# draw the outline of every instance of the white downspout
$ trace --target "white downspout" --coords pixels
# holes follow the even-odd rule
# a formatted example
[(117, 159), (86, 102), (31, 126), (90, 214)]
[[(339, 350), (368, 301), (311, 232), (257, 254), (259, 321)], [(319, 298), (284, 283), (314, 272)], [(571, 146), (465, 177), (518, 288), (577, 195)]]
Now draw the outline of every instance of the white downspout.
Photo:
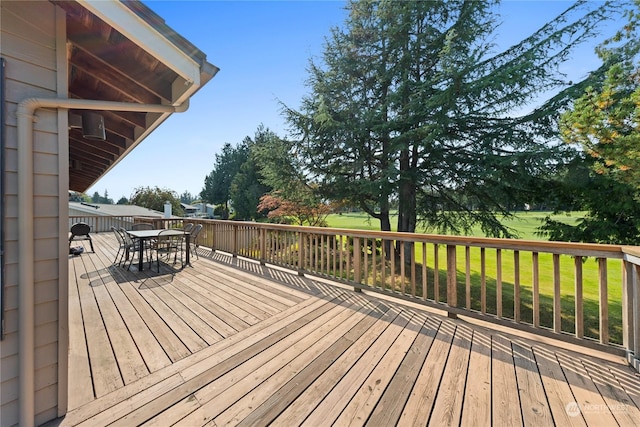
[(34, 215), (33, 138), (33, 127), (34, 113), (38, 108), (141, 112), (170, 113), (187, 111), (189, 105), (188, 100), (178, 106), (149, 104), (140, 104), (91, 100), (55, 98), (28, 98), (20, 102), (17, 109), (18, 165), (18, 221), (20, 233), (18, 243), (19, 333), (19, 415), (20, 425), (24, 427), (34, 426), (35, 420), (35, 358), (34, 255)]

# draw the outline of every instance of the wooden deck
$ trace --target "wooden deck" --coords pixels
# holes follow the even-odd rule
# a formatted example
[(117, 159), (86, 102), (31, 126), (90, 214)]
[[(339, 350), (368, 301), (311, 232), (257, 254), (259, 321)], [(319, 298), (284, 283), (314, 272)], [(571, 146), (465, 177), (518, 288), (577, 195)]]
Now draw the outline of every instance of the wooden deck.
[(64, 426), (275, 425), (279, 426), (362, 425), (380, 426), (401, 425), (533, 425), (640, 426), (640, 377), (617, 358), (592, 352), (580, 353), (541, 341), (381, 299), (338, 286), (204, 250), (191, 267), (176, 271), (166, 267), (160, 270), (129, 271), (111, 264), (115, 254), (115, 241), (109, 233), (94, 236), (96, 252), (70, 258), (70, 368), (69, 413), (58, 423)]

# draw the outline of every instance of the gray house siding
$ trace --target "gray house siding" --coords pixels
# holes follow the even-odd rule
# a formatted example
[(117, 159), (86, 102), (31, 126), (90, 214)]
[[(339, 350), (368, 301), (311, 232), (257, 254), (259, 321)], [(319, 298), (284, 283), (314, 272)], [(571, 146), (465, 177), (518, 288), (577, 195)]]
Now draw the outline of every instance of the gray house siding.
[[(0, 426), (10, 426), (18, 423), (19, 416), (18, 293), (18, 220), (17, 216), (18, 194), (17, 120), (15, 113), (19, 102), (26, 98), (66, 96), (66, 70), (60, 64), (66, 64), (64, 44), (64, 20), (56, 11), (57, 7), (46, 1), (15, 2), (3, 0), (0, 4), (0, 54), (6, 61), (6, 151), (1, 155), (6, 156), (5, 190), (6, 215), (5, 244), (6, 253), (5, 290), (5, 338), (0, 343), (1, 370), (0, 387)], [(68, 268), (60, 259), (61, 242), (61, 224), (66, 224), (67, 201), (60, 198), (60, 189), (67, 187), (67, 167), (66, 130), (60, 136), (58, 130), (66, 128), (66, 115), (50, 110), (38, 110), (34, 128), (34, 222), (35, 252), (34, 274), (35, 296), (35, 400), (36, 424), (41, 424), (58, 416), (65, 408), (59, 408), (59, 402), (65, 402), (66, 395), (60, 398), (59, 383), (66, 387), (66, 379), (60, 380), (58, 361), (59, 355), (66, 354), (66, 341), (59, 342), (60, 328), (67, 328), (59, 301), (60, 292), (66, 292)]]

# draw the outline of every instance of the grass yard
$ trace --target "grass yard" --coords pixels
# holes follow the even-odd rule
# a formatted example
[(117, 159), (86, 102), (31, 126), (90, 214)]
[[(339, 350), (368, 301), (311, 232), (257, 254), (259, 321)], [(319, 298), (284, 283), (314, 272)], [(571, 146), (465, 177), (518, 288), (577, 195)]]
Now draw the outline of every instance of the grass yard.
[[(599, 305), (598, 262), (591, 258), (583, 261), (583, 291), (584, 335), (593, 338), (599, 338)], [(611, 342), (622, 343), (622, 264), (620, 260), (608, 260), (607, 265), (608, 288), (609, 332)], [(562, 332), (575, 333), (575, 322), (574, 257), (562, 255), (560, 259), (561, 307)], [(539, 253), (540, 322), (543, 327), (553, 328), (553, 258), (551, 254)], [(533, 323), (533, 262), (531, 252), (521, 252), (519, 260), (520, 300), (520, 313), (521, 321)], [(502, 267), (502, 317), (514, 318), (514, 296), (515, 270), (514, 251), (501, 249)], [(516, 230), (521, 239), (542, 240), (535, 232), (542, 218), (550, 214), (543, 212), (523, 212), (505, 222), (506, 225)], [(486, 248), (486, 293), (487, 313), (497, 314), (497, 250)], [(379, 223), (364, 214), (349, 213), (340, 215), (333, 215), (328, 218), (329, 226), (334, 228), (379, 230)], [(481, 297), (480, 248), (470, 248), (471, 270), (471, 309), (480, 311)], [(457, 280), (458, 306), (464, 307), (466, 303), (465, 247), (457, 247)], [(446, 300), (446, 248), (441, 244), (438, 249), (439, 265), (439, 300)], [(427, 298), (434, 299), (434, 247), (430, 243), (427, 247)], [(423, 251), (422, 244), (414, 248), (418, 273), (421, 269)], [(580, 217), (580, 213), (574, 216), (556, 215), (553, 219), (576, 222)], [(422, 281), (420, 273), (417, 294), (422, 295)], [(410, 293), (409, 285), (404, 283), (405, 292)], [(476, 236), (483, 236), (478, 231)]]
[[(547, 240), (543, 237), (536, 234), (538, 227), (542, 224), (542, 220), (548, 216), (557, 221), (573, 224), (582, 218), (582, 212), (575, 212), (570, 215), (562, 214), (555, 214), (548, 212), (542, 212), (525, 211), (517, 213), (514, 217), (504, 219), (503, 224), (516, 232), (518, 238), (528, 240)], [(368, 214), (358, 212), (354, 213), (333, 214), (328, 216), (327, 220), (328, 226), (334, 228), (357, 229), (372, 230), (376, 231), (380, 230), (379, 220), (371, 218)], [(475, 227), (469, 235), (476, 236), (484, 236), (479, 227)], [(396, 217), (394, 214), (391, 219), (393, 231), (397, 230), (396, 225)], [(435, 233), (433, 230), (420, 229), (419, 232)]]

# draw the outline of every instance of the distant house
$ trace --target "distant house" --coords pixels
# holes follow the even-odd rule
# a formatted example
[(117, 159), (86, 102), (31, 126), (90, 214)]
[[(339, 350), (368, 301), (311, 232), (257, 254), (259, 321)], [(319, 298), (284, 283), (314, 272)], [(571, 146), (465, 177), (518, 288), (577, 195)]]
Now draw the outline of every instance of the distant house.
[(215, 217), (214, 210), (215, 212), (215, 205), (205, 203), (201, 203), (197, 205), (199, 208), (199, 212), (201, 217), (208, 218), (210, 219)]
[(197, 206), (192, 205), (184, 203), (181, 203), (181, 206), (184, 212), (184, 216), (187, 217), (197, 217), (199, 212), (199, 207)]
[(210, 204), (206, 203), (199, 203), (192, 205), (181, 203), (181, 205), (185, 212), (185, 216), (189, 217), (208, 218), (214, 218), (215, 205)]
[[(84, 192), (128, 154), (173, 113), (187, 110), (190, 98), (217, 73), (218, 69), (207, 61), (206, 55), (165, 24), (164, 20), (141, 2), (108, 0), (96, 1), (4, 1), (0, 1), (0, 116), (2, 125), (0, 155), (4, 163), (0, 176), (2, 204), (0, 263), (2, 270), (0, 275), (1, 339), (0, 426), (40, 425), (65, 414), (67, 410), (68, 346), (68, 242), (69, 218), (68, 190)], [(197, 8), (197, 2), (182, 6)]]
[(108, 216), (135, 216), (160, 218), (164, 217), (164, 212), (162, 212), (134, 205), (101, 204), (78, 202), (69, 202), (69, 216), (93, 215)]

